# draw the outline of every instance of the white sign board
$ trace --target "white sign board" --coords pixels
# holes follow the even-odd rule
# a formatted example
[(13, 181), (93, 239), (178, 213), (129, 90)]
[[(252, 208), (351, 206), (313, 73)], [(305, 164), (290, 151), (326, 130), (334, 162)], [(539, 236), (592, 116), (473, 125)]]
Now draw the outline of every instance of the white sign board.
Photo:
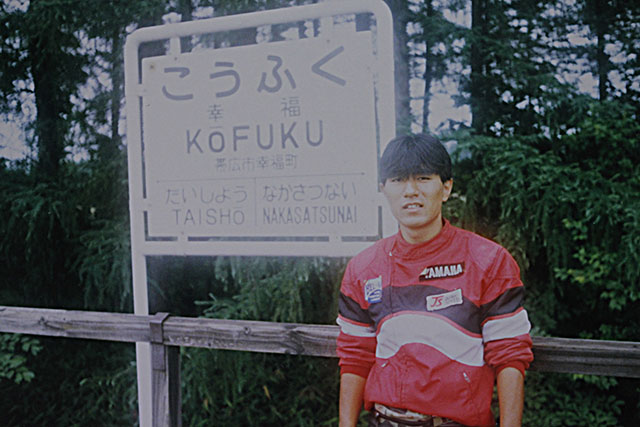
[(338, 40), (316, 38), (212, 50), (176, 56), (152, 57), (143, 60), (142, 75), (145, 91), (143, 99), (146, 187), (148, 202), (148, 232), (150, 236), (184, 236), (200, 238), (215, 238), (221, 236), (374, 236), (378, 235), (377, 192), (377, 156), (371, 32), (345, 32)]
[[(395, 134), (391, 16), (383, 2), (371, 0), (331, 2), (136, 30), (127, 40), (126, 68), (131, 222), (134, 244), (146, 255), (295, 255), (350, 256), (396, 229), (385, 208), (377, 184), (377, 161), (384, 144)], [(370, 14), (372, 25), (364, 30), (325, 27), (318, 35), (293, 40), (181, 52), (179, 38), (289, 22), (324, 21), (359, 13)], [(168, 54), (139, 59), (139, 46), (144, 42), (170, 39)]]

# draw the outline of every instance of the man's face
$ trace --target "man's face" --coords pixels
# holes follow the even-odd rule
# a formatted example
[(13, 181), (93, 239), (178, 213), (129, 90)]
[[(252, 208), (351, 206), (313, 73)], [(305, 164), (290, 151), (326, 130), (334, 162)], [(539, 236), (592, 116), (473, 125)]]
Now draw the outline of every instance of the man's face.
[(441, 208), (443, 202), (447, 200), (452, 190), (453, 181), (449, 180), (443, 183), (440, 177), (435, 174), (419, 174), (404, 178), (389, 178), (381, 186), (381, 190), (386, 197), (391, 209), (392, 213), (399, 223), (402, 236), (410, 243), (417, 243), (429, 240), (440, 231), (442, 224)]

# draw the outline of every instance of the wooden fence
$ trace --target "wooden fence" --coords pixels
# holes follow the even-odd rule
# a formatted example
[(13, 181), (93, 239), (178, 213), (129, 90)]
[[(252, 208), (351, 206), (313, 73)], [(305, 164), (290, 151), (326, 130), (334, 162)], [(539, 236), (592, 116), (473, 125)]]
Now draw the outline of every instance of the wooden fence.
[[(122, 313), (75, 311), (0, 306), (0, 332), (125, 342), (151, 342), (152, 356), (153, 426), (179, 426), (181, 407), (179, 346), (327, 357), (335, 357), (335, 343), (338, 332), (338, 326), (178, 317), (163, 313), (148, 316)], [(636, 378), (640, 378), (640, 342), (626, 342), (540, 337), (533, 337), (533, 350), (535, 359), (529, 370), (538, 371), (601, 375)]]

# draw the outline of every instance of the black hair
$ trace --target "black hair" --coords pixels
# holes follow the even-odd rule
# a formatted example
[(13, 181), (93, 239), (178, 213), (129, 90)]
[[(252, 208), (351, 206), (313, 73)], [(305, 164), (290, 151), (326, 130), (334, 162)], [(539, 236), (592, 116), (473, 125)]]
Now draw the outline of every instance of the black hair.
[(430, 135), (421, 133), (417, 134), (400, 136), (391, 140), (385, 149), (379, 163), (379, 178), (382, 185), (390, 178), (399, 178), (404, 179), (414, 175), (423, 174), (437, 174), (444, 183), (452, 178), (451, 159), (446, 149), (438, 139)]

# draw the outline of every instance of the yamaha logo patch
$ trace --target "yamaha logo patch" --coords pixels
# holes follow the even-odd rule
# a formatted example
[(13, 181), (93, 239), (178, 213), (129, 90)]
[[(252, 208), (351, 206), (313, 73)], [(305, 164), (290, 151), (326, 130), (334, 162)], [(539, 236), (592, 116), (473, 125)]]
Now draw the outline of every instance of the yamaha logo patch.
[(421, 281), (431, 280), (445, 278), (450, 278), (459, 276), (463, 274), (464, 270), (464, 263), (456, 263), (452, 264), (447, 264), (431, 266), (427, 266), (421, 273), (419, 277)]

